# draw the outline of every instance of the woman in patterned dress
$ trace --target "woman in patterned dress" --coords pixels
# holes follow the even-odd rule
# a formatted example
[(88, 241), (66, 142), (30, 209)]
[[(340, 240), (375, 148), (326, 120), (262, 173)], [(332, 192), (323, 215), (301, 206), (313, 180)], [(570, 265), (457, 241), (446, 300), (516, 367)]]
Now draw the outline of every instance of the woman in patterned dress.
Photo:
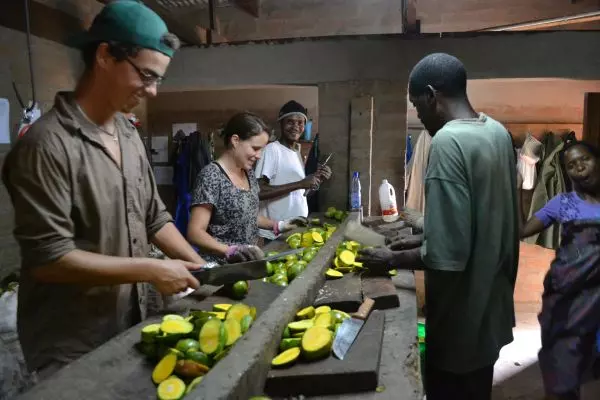
[(256, 246), (259, 228), (271, 230), (276, 234), (296, 228), (301, 219), (295, 218), (284, 221), (275, 221), (259, 215), (259, 186), (253, 171), (253, 166), (261, 156), (261, 152), (269, 140), (268, 128), (261, 118), (251, 113), (245, 112), (234, 115), (228, 122), (222, 133), (226, 149), (218, 159), (204, 167), (198, 176), (192, 195), (190, 222), (188, 226), (188, 240), (199, 248), (207, 261), (228, 262), (237, 262), (260, 258), (264, 256), (261, 250)]
[(597, 357), (596, 339), (600, 328), (600, 153), (597, 148), (585, 142), (574, 141), (566, 144), (560, 156), (566, 172), (573, 184), (573, 191), (555, 196), (521, 228), (522, 238), (536, 234), (555, 222), (561, 224), (563, 230), (560, 245), (544, 281), (544, 290), (539, 318), (542, 340), (542, 348), (538, 355), (546, 392), (550, 399), (579, 399), (583, 375), (592, 367)]

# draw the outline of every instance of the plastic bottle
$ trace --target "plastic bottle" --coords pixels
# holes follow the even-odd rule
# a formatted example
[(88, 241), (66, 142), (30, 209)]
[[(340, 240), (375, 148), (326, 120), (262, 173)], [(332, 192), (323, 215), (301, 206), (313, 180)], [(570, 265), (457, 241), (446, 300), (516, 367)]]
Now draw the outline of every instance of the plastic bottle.
[(361, 203), (361, 186), (359, 176), (359, 172), (353, 172), (353, 174), (350, 189), (350, 207), (353, 212), (360, 209), (362, 204)]
[(386, 222), (392, 222), (396, 221), (399, 217), (397, 207), (395, 191), (393, 186), (385, 179), (384, 179), (379, 189), (379, 196), (382, 213), (383, 220)]

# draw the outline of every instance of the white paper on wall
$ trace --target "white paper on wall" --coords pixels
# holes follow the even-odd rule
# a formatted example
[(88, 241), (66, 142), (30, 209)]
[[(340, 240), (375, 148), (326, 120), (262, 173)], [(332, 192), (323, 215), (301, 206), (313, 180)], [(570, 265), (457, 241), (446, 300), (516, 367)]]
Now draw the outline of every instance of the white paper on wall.
[(172, 124), (172, 134), (174, 137), (176, 133), (180, 130), (182, 130), (186, 135), (187, 136), (194, 132), (198, 130), (197, 125), (197, 123), (174, 123), (176, 124)]
[(10, 105), (8, 99), (4, 98), (0, 98), (0, 144), (10, 144)]
[(152, 163), (167, 163), (169, 158), (169, 138), (166, 136), (160, 136), (156, 137), (152, 137), (151, 144), (152, 142)]
[(173, 167), (167, 166), (154, 166), (153, 169), (155, 178), (157, 185), (173, 185), (173, 180), (174, 172)]

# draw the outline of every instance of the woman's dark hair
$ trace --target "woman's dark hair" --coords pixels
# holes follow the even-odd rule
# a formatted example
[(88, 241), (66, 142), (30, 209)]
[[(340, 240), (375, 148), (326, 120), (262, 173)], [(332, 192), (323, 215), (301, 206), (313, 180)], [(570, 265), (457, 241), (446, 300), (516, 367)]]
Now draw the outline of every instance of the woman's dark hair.
[[(108, 42), (109, 47), (108, 52), (118, 61), (125, 61), (126, 58), (135, 58), (137, 55), (143, 48), (139, 46), (124, 43)], [(95, 42), (82, 49), (82, 57), (86, 70), (92, 70), (94, 63), (96, 54), (98, 47), (102, 42)], [(180, 46), (180, 41), (173, 33), (166, 33), (161, 40), (166, 46), (173, 50), (178, 50)]]
[(582, 147), (586, 149), (596, 160), (600, 160), (600, 150), (595, 146), (587, 142), (574, 139), (575, 140), (570, 140), (566, 142), (562, 150), (560, 151), (559, 156), (560, 162), (563, 167), (566, 168), (565, 162), (564, 161), (565, 153), (571, 149), (575, 147)]
[(221, 133), (226, 148), (231, 148), (231, 139), (233, 135), (238, 135), (242, 141), (247, 140), (264, 132), (268, 133), (269, 129), (265, 122), (257, 115), (249, 112), (242, 112), (235, 115), (229, 119), (225, 127)]

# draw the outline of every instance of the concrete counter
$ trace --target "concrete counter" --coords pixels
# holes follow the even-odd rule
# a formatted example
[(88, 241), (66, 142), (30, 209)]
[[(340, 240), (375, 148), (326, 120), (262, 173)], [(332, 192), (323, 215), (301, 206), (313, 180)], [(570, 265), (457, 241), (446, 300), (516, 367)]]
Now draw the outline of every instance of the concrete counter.
[[(285, 288), (256, 281), (252, 282), (248, 299), (253, 293), (253, 285), (260, 285), (265, 295), (252, 301), (265, 303), (262, 311), (250, 329), (236, 344), (226, 357), (216, 364), (199, 386), (184, 398), (189, 399), (246, 399), (262, 393), (271, 360), (276, 353), (283, 330), (298, 309), (312, 303), (325, 280), (324, 273), (329, 266), (337, 246), (343, 239), (343, 229), (348, 220), (358, 218), (353, 214), (342, 224), (307, 267), (304, 272)], [(118, 336), (92, 352), (85, 355), (20, 397), (24, 399), (72, 400), (79, 399), (99, 400), (138, 399), (156, 399), (156, 392), (150, 378), (151, 368), (146, 360), (134, 349), (134, 344), (139, 341), (141, 327), (153, 321), (147, 320)], [(379, 376), (380, 391), (353, 395), (323, 397), (323, 399), (381, 399), (422, 400), (418, 349), (416, 337), (416, 300), (413, 274), (405, 271), (394, 278), (401, 307), (385, 311), (384, 345)], [(169, 311), (183, 312), (211, 304), (210, 296), (216, 287), (202, 287), (204, 297), (190, 296), (170, 306)], [(266, 245), (264, 250), (280, 250), (287, 247), (283, 240), (277, 240)]]

